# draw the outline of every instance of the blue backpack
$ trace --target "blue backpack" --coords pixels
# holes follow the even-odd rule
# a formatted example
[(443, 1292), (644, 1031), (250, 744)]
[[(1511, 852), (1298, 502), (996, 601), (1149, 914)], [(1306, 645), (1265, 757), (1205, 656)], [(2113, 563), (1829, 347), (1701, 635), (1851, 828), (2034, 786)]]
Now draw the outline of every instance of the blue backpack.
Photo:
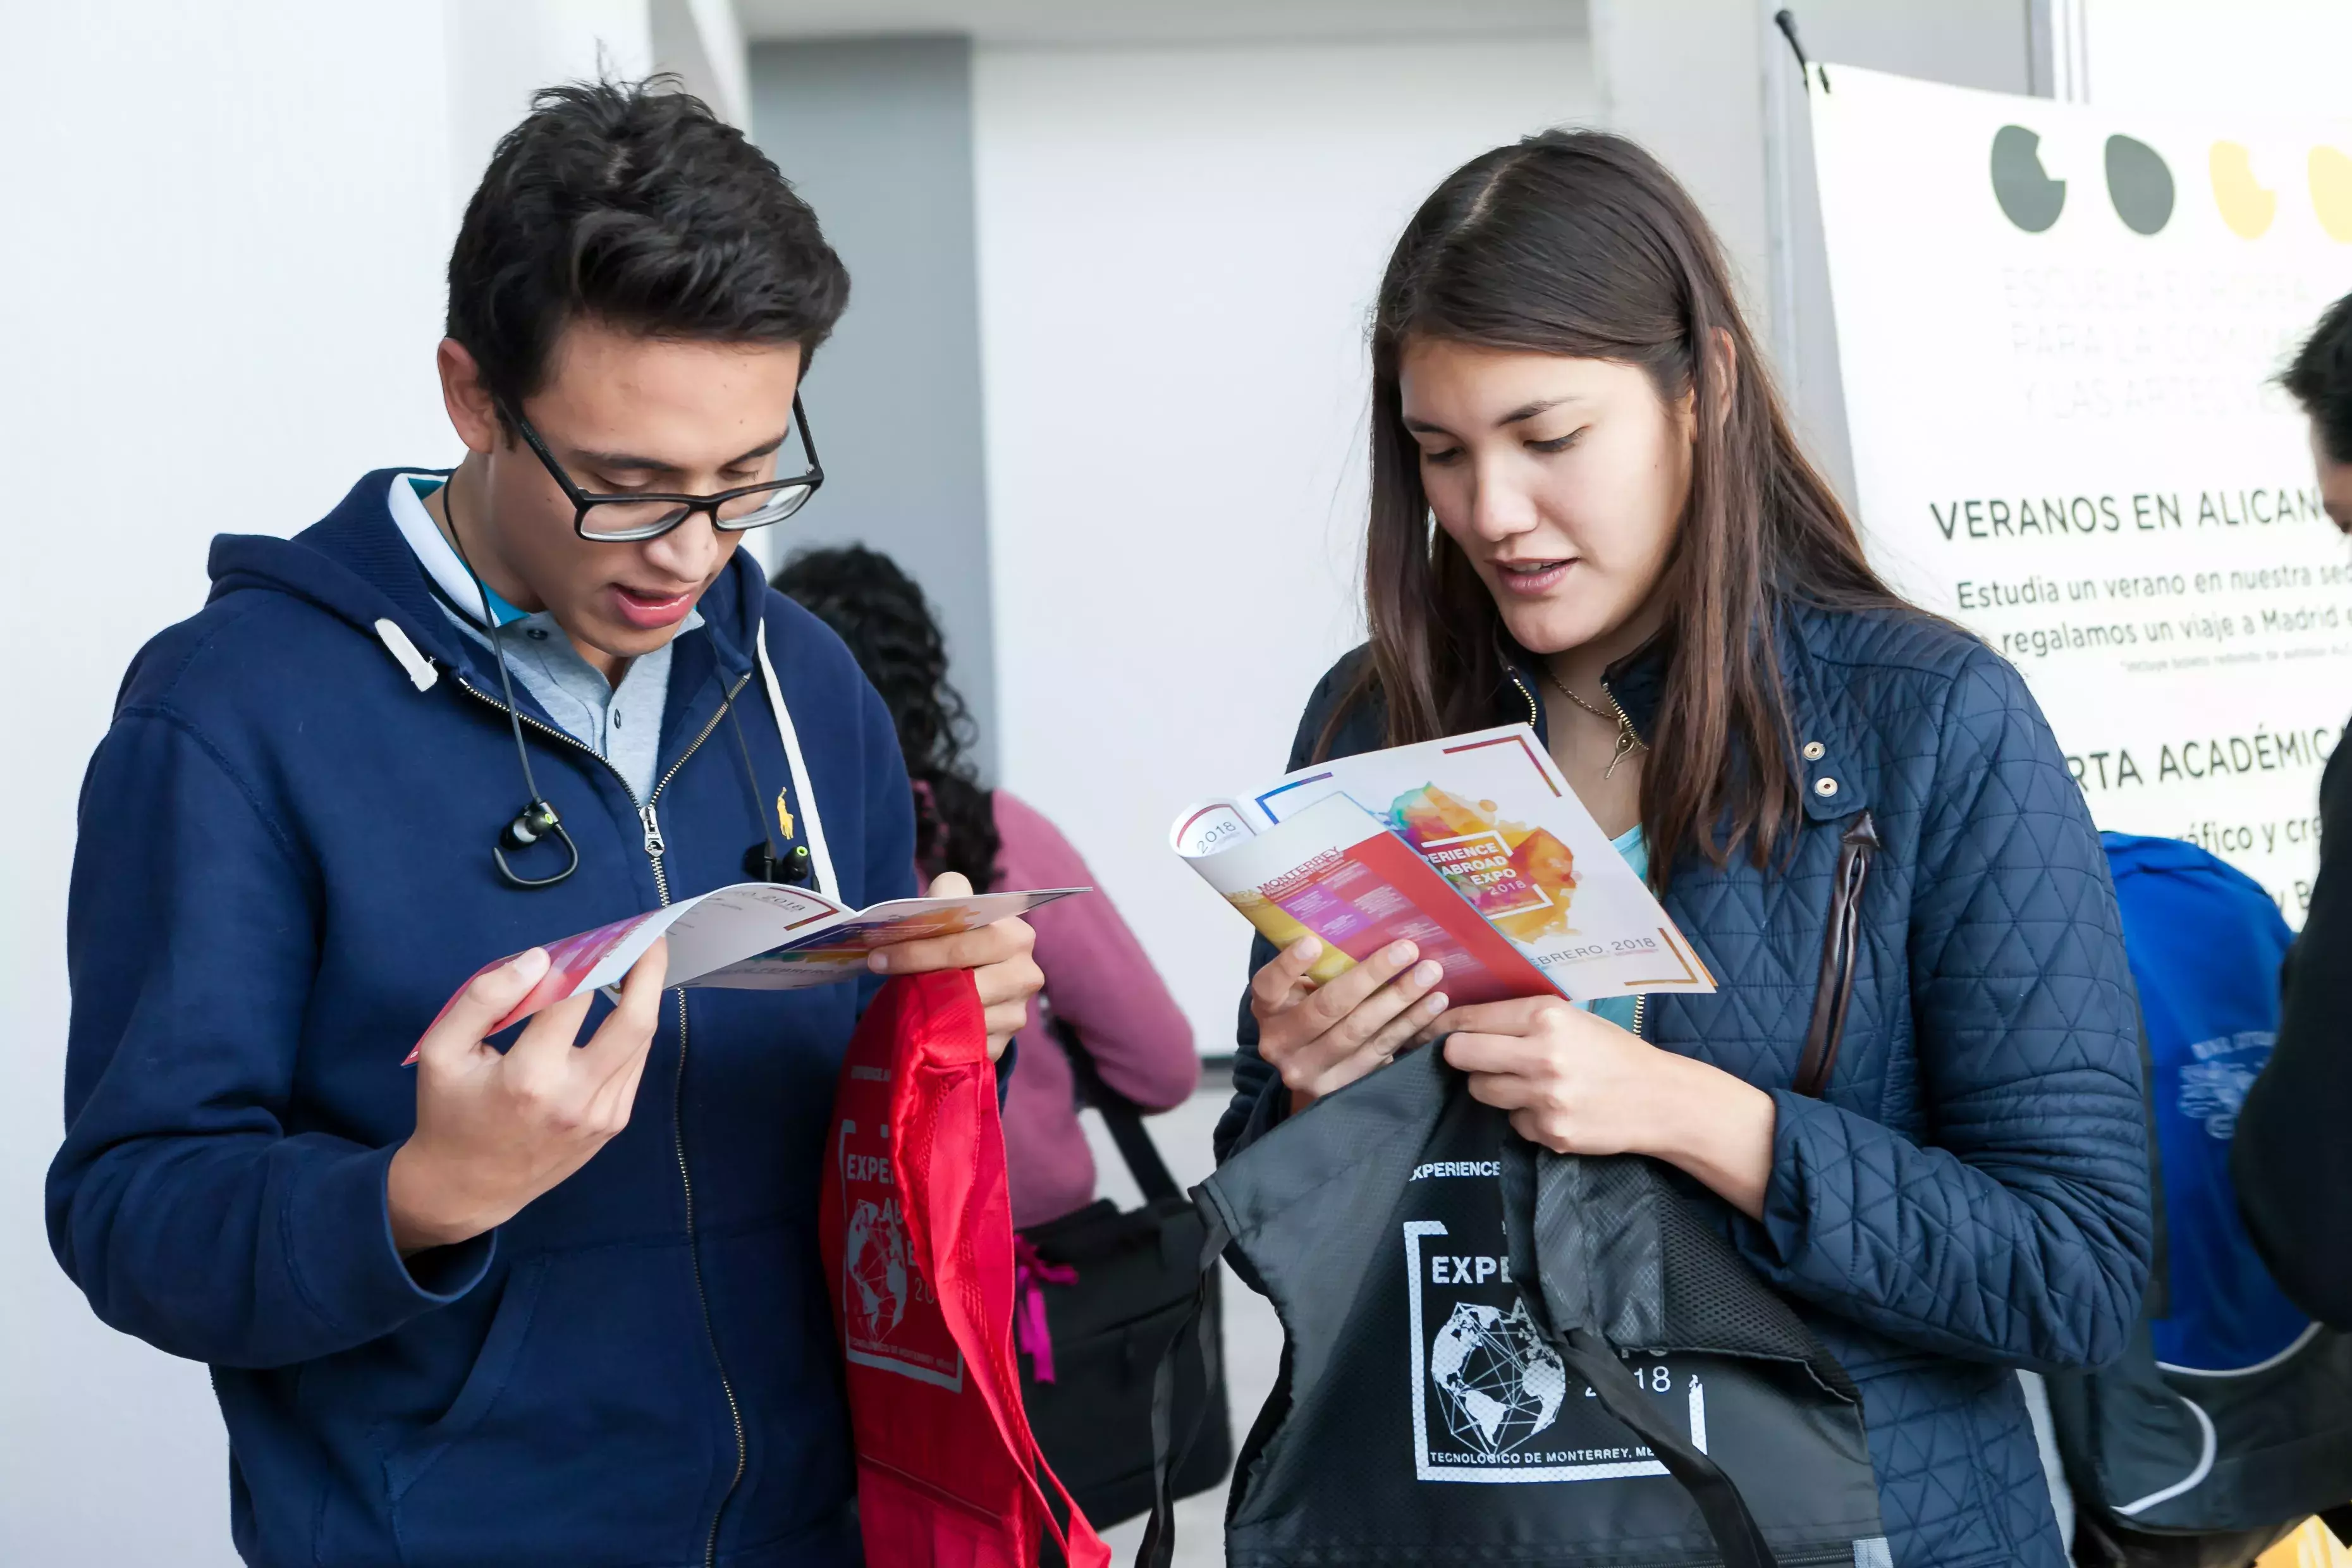
[(2285, 1299), (2257, 1256), (2239, 1217), (2229, 1166), (2238, 1111), (2271, 1051), (2280, 1015), (2279, 972), (2293, 936), (2269, 896), (2255, 881), (2201, 849), (2179, 840), (2104, 834), (2140, 1006), (2157, 1175), (2158, 1253), (2143, 1325), (2123, 1361), (2096, 1372), (2050, 1379), (2058, 1446), (2079, 1505), (2134, 1532), (2172, 1536), (2248, 1531), (2286, 1523), (2352, 1501), (2352, 1338), (2318, 1326)]

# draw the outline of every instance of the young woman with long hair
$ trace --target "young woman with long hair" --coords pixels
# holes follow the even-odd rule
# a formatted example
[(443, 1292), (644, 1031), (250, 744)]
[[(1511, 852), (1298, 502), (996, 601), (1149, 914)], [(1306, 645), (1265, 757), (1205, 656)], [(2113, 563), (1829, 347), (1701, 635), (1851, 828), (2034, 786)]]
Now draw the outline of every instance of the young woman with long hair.
[(1365, 572), (1370, 640), (1324, 678), (1301, 722), (1291, 764), (1514, 721), (1532, 723), (1581, 800), (1654, 888), (1720, 984), (1717, 993), (1580, 1007), (1552, 999), (1447, 1008), (1435, 966), (1402, 943), (1318, 989), (1305, 978), (1317, 947), (1257, 948), (1220, 1157), (1422, 1041), (1443, 1037), (1444, 1058), (1525, 1138), (1560, 1152), (1647, 1155), (1675, 1169), (1739, 1255), (1793, 1303), (1859, 1384), (1895, 1563), (1907, 1568), (2063, 1561), (2016, 1369), (2092, 1366), (2120, 1352), (2138, 1312), (2152, 1236), (2135, 1010), (2111, 885), (2081, 794), (2017, 672), (1966, 633), (1907, 605), (1873, 572), (1853, 525), (1792, 436), (1707, 224), (1658, 163), (1620, 137), (1556, 131), (1481, 155), (1445, 181), (1411, 220), (1382, 279), (1372, 337), (1371, 500)]
[[(943, 635), (919, 586), (887, 554), (856, 545), (797, 552), (775, 576), (774, 585), (839, 633), (891, 715), (916, 800), (918, 871), (924, 885), (943, 871), (961, 872), (975, 889), (1092, 886), (1096, 880), (1078, 853), (1045, 816), (1007, 791), (982, 786), (968, 757), (973, 727), (965, 702), (950, 679)], [(1191, 1096), (1200, 1073), (1190, 1025), (1108, 895), (1099, 891), (1033, 910), (1034, 958), (1045, 975), (1042, 1005), (1075, 1031), (1107, 1083), (1149, 1111), (1169, 1110)], [(1076, 1113), (1072, 1068), (1050, 1038), (1024, 1028), (1003, 1111), (1009, 1187), (1015, 1226), (1037, 1226), (1083, 1208), (1095, 1198), (1097, 1171)]]

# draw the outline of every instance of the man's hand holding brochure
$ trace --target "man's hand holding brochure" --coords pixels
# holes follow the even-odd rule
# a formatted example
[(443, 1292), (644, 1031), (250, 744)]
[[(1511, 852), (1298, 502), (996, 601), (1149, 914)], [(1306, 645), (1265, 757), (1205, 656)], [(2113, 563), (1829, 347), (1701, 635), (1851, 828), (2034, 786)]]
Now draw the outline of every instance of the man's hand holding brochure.
[[(1089, 889), (1064, 889), (903, 899), (857, 910), (813, 890), (764, 881), (731, 885), (545, 944), (550, 964), (535, 984), (487, 1032), (497, 1033), (553, 1004), (604, 989), (617, 1001), (619, 981), (658, 938), (667, 938), (664, 986), (784, 990), (830, 984), (866, 973), (868, 954), (881, 947), (952, 935), (1021, 916), (1042, 905)], [(503, 957), (479, 970), (467, 984), (510, 962)]]
[(1171, 838), (1198, 873), (1280, 948), (1312, 934), (1325, 949), (1310, 977), (1326, 984), (1401, 939), (1444, 969), (1440, 984), (1454, 1005), (1554, 994), (1585, 1002), (1651, 992), (1711, 993), (1716, 985), (1697, 955), (1571, 791), (1527, 725), (1516, 725), (1339, 759), (1287, 774), (1256, 795), (1204, 801), (1178, 817)]
[[(419, 1068), (415, 1132), (395, 1152), (386, 1175), (387, 1219), (401, 1256), (457, 1245), (494, 1228), (572, 1174), (627, 1124), (667, 987), (794, 989), (860, 978), (887, 953), (890, 973), (971, 968), (988, 1024), (992, 1060), (1022, 1018), (1036, 981), (1026, 932), (1013, 918), (1083, 888), (974, 895), (960, 873), (936, 879), (931, 897), (887, 901), (859, 911), (811, 890), (766, 883), (734, 884), (488, 963), (453, 994), (406, 1059)], [(586, 1043), (576, 1041), (594, 993), (601, 988), (617, 1004)], [(518, 1037), (502, 1051), (487, 1040), (528, 1018)]]

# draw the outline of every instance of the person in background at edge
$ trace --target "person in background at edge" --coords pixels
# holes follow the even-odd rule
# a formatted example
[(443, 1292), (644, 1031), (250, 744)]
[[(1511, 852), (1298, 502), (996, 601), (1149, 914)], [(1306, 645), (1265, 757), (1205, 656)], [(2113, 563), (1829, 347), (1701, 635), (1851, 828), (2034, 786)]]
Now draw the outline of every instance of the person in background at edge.
[[(1080, 856), (1045, 817), (1006, 790), (980, 787), (965, 753), (971, 723), (962, 698), (949, 680), (944, 639), (920, 589), (890, 557), (858, 545), (797, 552), (775, 576), (773, 584), (841, 635), (892, 715), (915, 794), (917, 862), (925, 876), (959, 872), (979, 889), (1091, 886), (1095, 880)], [(1148, 1111), (1173, 1110), (1198, 1086), (1199, 1062), (1189, 1024), (1108, 896), (1099, 890), (1032, 911), (1045, 1009), (1074, 1028), (1108, 1084)], [(1025, 1227), (1060, 1217), (1093, 1202), (1097, 1171), (1076, 1111), (1072, 1071), (1061, 1049), (1033, 1036), (1005, 1099), (1004, 1129), (1013, 1223)]]
[[(2231, 1144), (2231, 1176), (2250, 1235), (2284, 1292), (2305, 1311), (2337, 1329), (2352, 1329), (2352, 765), (2340, 741), (2324, 770), (2320, 791), (2320, 864), (2302, 930), (2285, 964), (2281, 1026), (2272, 1056), (2248, 1093)], [(2280, 380), (2309, 417), (2311, 447), (2324, 507), (2337, 529), (2352, 535), (2352, 295), (2328, 308)]]
[[(742, 133), (659, 82), (554, 88), (499, 145), (455, 242), (438, 374), (465, 457), (453, 471), (376, 470), (300, 535), (216, 539), (208, 605), (138, 655), (85, 781), (67, 933), (72, 985), (64, 1140), (47, 1189), (52, 1247), (103, 1321), (176, 1355), (209, 1362), (229, 1434), (234, 1543), (251, 1563), (854, 1565), (859, 1559), (852, 1453), (816, 1213), (834, 1084), (852, 1028), (880, 980), (798, 991), (663, 990), (659, 944), (629, 973), (616, 1008), (582, 999), (541, 1011), (501, 1053), (483, 1037), (550, 966), (543, 942), (809, 857), (824, 892), (856, 905), (914, 893), (912, 810), (887, 713), (836, 637), (769, 587), (739, 531), (787, 515), (817, 482), (797, 395), (804, 368), (845, 305), (847, 278), (809, 209)], [(877, 953), (877, 971), (971, 970), (999, 1051), (1038, 984), (1025, 925), (1013, 921)], [(245, 481), (267, 526), (282, 520), (264, 468)]]
[[(1521, 1135), (1560, 1152), (1646, 1154), (1681, 1171), (1736, 1249), (1788, 1297), (1859, 1383), (1895, 1563), (1909, 1568), (2064, 1561), (2023, 1394), (2010, 1369), (2095, 1366), (2125, 1348), (2150, 1266), (2151, 1215), (2133, 996), (2111, 882), (2079, 789), (2017, 672), (1973, 637), (1900, 600), (1867, 565), (1855, 529), (1793, 437), (1707, 225), (1673, 177), (1633, 143), (1601, 133), (1553, 132), (1481, 155), (1444, 182), (1412, 219), (1385, 272), (1373, 330), (1372, 499), (1365, 575), (1371, 640), (1327, 674), (1308, 702), (1288, 765), (1514, 721), (1532, 722), (1574, 789), (1702, 954), (1720, 991), (1578, 1006), (1552, 998), (1449, 1009), (1434, 966), (1402, 942), (1317, 990), (1303, 980), (1317, 944), (1258, 945), (1242, 1012), (1234, 1097), (1216, 1137), (1219, 1157), (1428, 1038)], [(1850, 1012), (1820, 1096), (1797, 1093), (1821, 991), (1851, 987)], [(1851, 968), (1823, 963), (1846, 859), (1870, 855)]]

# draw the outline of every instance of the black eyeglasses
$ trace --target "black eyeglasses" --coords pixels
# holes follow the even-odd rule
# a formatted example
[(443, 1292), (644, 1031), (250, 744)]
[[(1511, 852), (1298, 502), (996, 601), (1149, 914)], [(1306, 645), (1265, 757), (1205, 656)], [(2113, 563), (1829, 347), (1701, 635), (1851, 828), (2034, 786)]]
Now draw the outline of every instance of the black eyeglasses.
[(800, 397), (795, 394), (791, 417), (807, 459), (807, 470), (796, 477), (773, 479), (708, 495), (643, 493), (611, 495), (586, 492), (566, 473), (520, 409), (507, 409), (507, 416), (575, 508), (575, 531), (582, 539), (595, 542), (635, 542), (651, 539), (670, 531), (698, 511), (709, 514), (716, 529), (737, 533), (783, 521), (800, 510), (821, 486), (824, 479)]

